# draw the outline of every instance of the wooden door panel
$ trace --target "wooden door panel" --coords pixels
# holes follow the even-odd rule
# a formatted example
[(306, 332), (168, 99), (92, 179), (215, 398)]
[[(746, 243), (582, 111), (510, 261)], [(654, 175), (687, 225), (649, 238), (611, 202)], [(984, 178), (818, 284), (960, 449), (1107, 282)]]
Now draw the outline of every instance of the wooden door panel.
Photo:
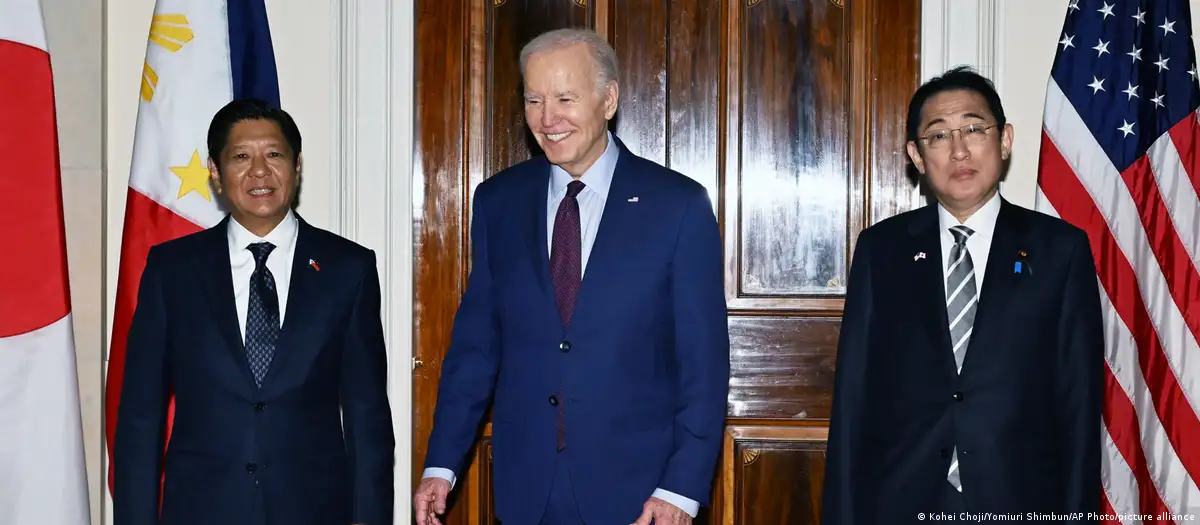
[(828, 432), (820, 427), (747, 425), (730, 427), (727, 432), (724, 450), (724, 508), (723, 523), (742, 525), (819, 525), (825, 461), (825, 442)]
[(843, 291), (846, 269), (849, 170), (847, 150), (852, 113), (846, 88), (850, 80), (846, 43), (846, 10), (823, 0), (761, 0), (740, 8), (738, 45), (730, 51), (738, 56), (738, 104), (732, 106), (729, 122), (738, 140), (728, 151), (736, 161), (726, 199), (740, 204), (727, 217), (737, 226), (732, 251), (738, 263), (737, 299), (767, 296), (776, 298), (836, 295)]
[(798, 419), (828, 419), (832, 400), (833, 373), (840, 318), (806, 318), (781, 316), (743, 317), (730, 317), (731, 359), (731, 373), (728, 412), (729, 417)]
[(721, 11), (719, 3), (708, 0), (612, 0), (608, 26), (596, 29), (607, 34), (618, 56), (621, 97), (621, 105), (613, 126), (616, 133), (634, 153), (687, 175), (707, 187), (715, 209), (718, 203), (720, 162), (718, 113), (721, 63)]

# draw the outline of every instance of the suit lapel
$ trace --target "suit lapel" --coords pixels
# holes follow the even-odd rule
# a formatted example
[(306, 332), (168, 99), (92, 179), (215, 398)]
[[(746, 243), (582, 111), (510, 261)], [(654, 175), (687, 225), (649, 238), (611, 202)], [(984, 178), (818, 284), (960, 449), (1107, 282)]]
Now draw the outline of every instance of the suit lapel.
[(319, 344), (307, 344), (304, 334), (313, 326), (321, 310), (319, 301), (322, 277), (318, 264), (314, 266), (309, 264), (310, 259), (315, 262), (322, 259), (316, 243), (313, 228), (297, 215), (298, 230), (291, 271), (288, 298), (282, 326), (273, 357), (263, 382), (264, 387), (276, 380), (288, 364), (297, 361), (302, 363), (312, 359), (312, 354), (321, 348)]
[(1017, 214), (1015, 214), (1011, 204), (1002, 199), (989, 252), (978, 306), (967, 352), (964, 358), (963, 373), (968, 371), (968, 363), (981, 359), (980, 354), (986, 351), (993, 340), (1003, 340), (998, 330), (1002, 330), (1004, 315), (1013, 293), (1017, 290), (1020, 282), (1014, 268), (1024, 229)]
[(533, 164), (528, 178), (530, 186), (525, 193), (530, 201), (524, 207), (528, 210), (524, 235), (528, 244), (528, 255), (537, 283), (537, 290), (540, 294), (543, 304), (548, 305), (556, 320), (561, 321), (554, 298), (554, 288), (550, 276), (550, 265), (547, 206), (550, 178), (550, 163), (542, 161)]
[(253, 377), (248, 364), (234, 297), (232, 275), (226, 230), (230, 219), (228, 215), (219, 224), (206, 231), (207, 237), (203, 251), (203, 260), (198, 271), (204, 283), (203, 288), (214, 320), (237, 367), (249, 385), (254, 385)]
[(573, 327), (579, 326), (595, 308), (604, 308), (597, 301), (595, 296), (613, 288), (612, 282), (620, 268), (618, 258), (629, 255), (622, 249), (620, 241), (628, 236), (628, 232), (633, 231), (636, 205), (628, 203), (629, 199), (637, 195), (638, 178), (634, 174), (634, 155), (618, 141), (620, 151), (597, 232), (589, 257), (577, 299), (572, 322)]
[(920, 316), (924, 321), (927, 334), (931, 337), (936, 352), (943, 356), (942, 362), (952, 375), (958, 375), (950, 340), (945, 295), (945, 278), (942, 266), (943, 256), (941, 250), (940, 232), (936, 205), (930, 205), (925, 208), (910, 226), (910, 232), (913, 236), (913, 253), (914, 283), (918, 291), (913, 297), (920, 303), (916, 306), (925, 314)]

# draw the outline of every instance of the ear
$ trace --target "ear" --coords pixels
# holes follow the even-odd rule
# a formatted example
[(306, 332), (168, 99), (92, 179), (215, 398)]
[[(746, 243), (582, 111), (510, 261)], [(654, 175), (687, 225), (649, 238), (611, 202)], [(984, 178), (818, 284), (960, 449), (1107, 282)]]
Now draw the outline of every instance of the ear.
[(619, 87), (616, 81), (610, 83), (604, 91), (605, 115), (606, 120), (610, 120), (614, 117), (618, 107), (619, 97)]
[(1007, 160), (1011, 154), (1014, 135), (1012, 123), (1006, 123), (1001, 134), (1001, 152), (1002, 160)]
[(217, 194), (222, 194), (222, 188), (219, 168), (216, 162), (210, 157), (207, 163), (207, 167), (210, 173), (210, 179), (212, 187)]
[(298, 178), (302, 174), (303, 160), (303, 153), (299, 153), (297, 157), (295, 168), (295, 171)]
[(917, 170), (924, 175), (925, 171), (923, 164), (923, 159), (921, 156), (919, 148), (915, 141), (909, 141), (907, 144), (907, 151), (909, 156)]

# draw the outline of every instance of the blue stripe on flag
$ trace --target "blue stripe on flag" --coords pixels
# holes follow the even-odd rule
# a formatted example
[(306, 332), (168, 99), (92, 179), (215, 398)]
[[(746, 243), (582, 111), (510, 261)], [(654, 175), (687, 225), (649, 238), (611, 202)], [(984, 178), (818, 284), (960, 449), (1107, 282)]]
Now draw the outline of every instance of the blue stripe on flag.
[(278, 78), (266, 8), (264, 0), (228, 0), (227, 11), (233, 93), (234, 98), (260, 98), (276, 107), (280, 105)]

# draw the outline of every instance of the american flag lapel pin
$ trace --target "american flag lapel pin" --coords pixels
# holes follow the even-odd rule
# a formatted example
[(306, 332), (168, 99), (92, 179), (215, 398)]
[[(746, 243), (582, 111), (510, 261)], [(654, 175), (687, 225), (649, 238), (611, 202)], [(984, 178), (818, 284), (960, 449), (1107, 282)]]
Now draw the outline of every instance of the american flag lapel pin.
[(635, 196), (630, 198), (626, 201), (629, 202), (634, 203), (639, 202), (639, 197)]
[(914, 257), (914, 262), (926, 258), (926, 256), (925, 252), (918, 252)]
[(309, 259), (308, 264), (315, 270), (319, 272), (320, 271), (320, 267), (314, 259)]

